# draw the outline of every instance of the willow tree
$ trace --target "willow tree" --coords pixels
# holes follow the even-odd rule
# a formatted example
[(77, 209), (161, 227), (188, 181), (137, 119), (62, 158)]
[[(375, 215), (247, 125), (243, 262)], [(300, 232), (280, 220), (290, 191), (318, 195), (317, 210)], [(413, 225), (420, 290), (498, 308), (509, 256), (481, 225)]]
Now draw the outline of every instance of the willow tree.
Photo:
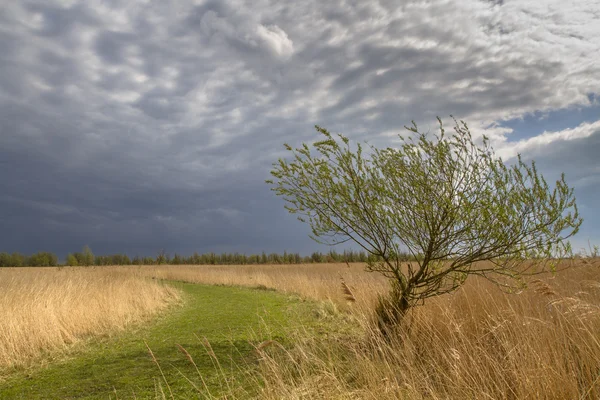
[[(507, 165), (494, 153), (486, 136), (478, 143), (474, 141), (466, 123), (457, 121), (453, 132), (447, 135), (439, 118), (439, 134), (431, 135), (420, 132), (413, 121), (408, 138), (401, 136), (399, 146), (381, 149), (353, 144), (344, 135), (333, 135), (325, 129), (315, 126), (324, 139), (295, 149), (286, 144), (285, 148), (291, 153), (291, 160), (279, 159), (271, 172), (273, 179), (267, 181), (275, 192), (285, 200), (287, 210), (312, 227), (312, 238), (320, 243), (333, 245), (351, 241), (373, 255), (366, 269), (381, 273), (391, 281), (390, 296), (380, 298), (377, 315), (382, 326), (394, 326), (409, 308), (422, 302), (427, 298), (450, 292), (461, 286), (470, 274), (482, 276), (508, 289), (522, 287), (525, 283), (524, 276), (553, 268), (554, 263), (545, 262), (572, 253), (568, 238), (576, 233), (582, 222), (578, 212), (572, 189), (566, 184), (564, 173), (552, 188), (537, 170), (534, 162), (527, 164), (519, 156), (514, 164)], [(407, 264), (399, 254), (409, 252), (414, 261)]]

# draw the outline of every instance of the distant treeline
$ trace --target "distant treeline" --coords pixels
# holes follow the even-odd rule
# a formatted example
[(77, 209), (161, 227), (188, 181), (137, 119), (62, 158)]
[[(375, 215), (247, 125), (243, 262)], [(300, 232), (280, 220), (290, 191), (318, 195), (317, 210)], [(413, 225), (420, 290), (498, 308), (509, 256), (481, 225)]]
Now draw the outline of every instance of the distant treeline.
[[(124, 254), (102, 255), (94, 255), (89, 247), (85, 246), (82, 251), (68, 254), (66, 261), (63, 265), (72, 266), (137, 265), (190, 265), (277, 264), (326, 263), (357, 262), (366, 262), (373, 259), (373, 256), (363, 251), (355, 251), (349, 250), (339, 253), (333, 250), (327, 253), (315, 252), (308, 256), (302, 256), (298, 253), (290, 253), (286, 252), (282, 254), (270, 253), (253, 254), (249, 255), (237, 253), (207, 253), (201, 254), (195, 253), (190, 256), (183, 256), (175, 253), (171, 256), (162, 250), (156, 257), (144, 257), (136, 256), (132, 258)], [(46, 252), (39, 252), (30, 256), (26, 256), (18, 253), (0, 253), (0, 267), (25, 266), (60, 266), (57, 255)], [(409, 256), (405, 254), (400, 257), (407, 260)]]
[(18, 253), (14, 253), (10, 254), (3, 252), (0, 255), (0, 267), (10, 267), (33, 266), (55, 266), (59, 265), (58, 258), (55, 254), (47, 252), (39, 252), (28, 256)]

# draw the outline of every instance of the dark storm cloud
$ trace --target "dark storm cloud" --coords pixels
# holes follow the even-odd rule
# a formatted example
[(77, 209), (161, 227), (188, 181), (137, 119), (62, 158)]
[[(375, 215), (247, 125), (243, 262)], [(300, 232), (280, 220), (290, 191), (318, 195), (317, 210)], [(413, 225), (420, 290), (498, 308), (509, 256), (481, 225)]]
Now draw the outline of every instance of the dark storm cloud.
[[(0, 219), (9, 229), (0, 233), (1, 250), (53, 250), (63, 254), (88, 244), (98, 252), (154, 253), (163, 247), (168, 251), (309, 251), (316, 248), (306, 237), (308, 229), (289, 216), (264, 183), (272, 162), (283, 155), (281, 144), (315, 140), (314, 124), (376, 144), (390, 144), (390, 136), (412, 120), (435, 128), (435, 116), (453, 114), (466, 120), (480, 133), (486, 128), (497, 144), (510, 152), (509, 129), (495, 122), (542, 110), (550, 110), (589, 102), (588, 94), (600, 92), (597, 33), (590, 8), (563, 5), (564, 18), (547, 16), (536, 2), (434, 2), (348, 1), (279, 3), (266, 0), (256, 2), (234, 1), (177, 2), (100, 0), (86, 2), (16, 1), (0, 10)], [(539, 142), (540, 159), (555, 147), (555, 142)], [(517, 148), (531, 149), (530, 144), (516, 144)]]
[(25, 8), (29, 15), (34, 15), (41, 19), (41, 23), (39, 27), (32, 29), (32, 33), (47, 38), (55, 38), (68, 35), (76, 25), (80, 21), (90, 22), (89, 16), (85, 9), (78, 6), (66, 8), (51, 4), (27, 2)]
[(124, 53), (125, 48), (135, 39), (135, 35), (121, 33), (119, 32), (105, 31), (100, 33), (95, 41), (95, 46), (96, 54), (100, 56), (102, 60), (109, 64), (123, 64), (126, 60), (126, 56)]

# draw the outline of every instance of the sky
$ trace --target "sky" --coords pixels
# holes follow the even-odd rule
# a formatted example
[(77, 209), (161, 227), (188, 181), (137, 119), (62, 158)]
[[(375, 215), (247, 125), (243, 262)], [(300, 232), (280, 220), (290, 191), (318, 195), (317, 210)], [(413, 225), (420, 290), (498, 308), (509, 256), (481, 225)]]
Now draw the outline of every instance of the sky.
[(314, 124), (376, 146), (394, 146), (412, 120), (425, 130), (436, 130), (436, 116), (466, 120), (475, 136), (488, 134), (498, 155), (510, 163), (518, 153), (537, 162), (540, 172), (552, 180), (564, 172), (575, 193), (584, 222), (573, 243), (576, 250), (600, 242), (600, 214), (596, 208), (600, 192), (600, 2), (593, 0), (483, 0), (375, 1), (329, 0), (277, 1), (273, 0), (161, 1), (157, 0), (5, 1), (0, 10), (0, 225), (0, 251), (30, 253), (43, 250), (63, 255), (89, 245), (96, 254), (118, 253), (156, 255), (162, 248), (169, 253), (290, 251), (304, 254), (325, 249), (308, 239), (309, 228), (284, 210), (284, 202), (265, 185), (273, 162), (286, 155), (283, 142), (294, 146), (319, 139)]

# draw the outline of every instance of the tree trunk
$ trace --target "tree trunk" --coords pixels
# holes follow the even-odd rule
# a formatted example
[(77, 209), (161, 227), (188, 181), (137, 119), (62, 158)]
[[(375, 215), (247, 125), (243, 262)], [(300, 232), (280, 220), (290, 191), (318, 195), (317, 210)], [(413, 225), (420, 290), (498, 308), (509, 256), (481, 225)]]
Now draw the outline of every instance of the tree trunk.
[(377, 319), (377, 327), (384, 337), (388, 338), (399, 325), (403, 319), (410, 306), (405, 293), (394, 286), (387, 296), (380, 296), (377, 306), (375, 310), (375, 315)]

